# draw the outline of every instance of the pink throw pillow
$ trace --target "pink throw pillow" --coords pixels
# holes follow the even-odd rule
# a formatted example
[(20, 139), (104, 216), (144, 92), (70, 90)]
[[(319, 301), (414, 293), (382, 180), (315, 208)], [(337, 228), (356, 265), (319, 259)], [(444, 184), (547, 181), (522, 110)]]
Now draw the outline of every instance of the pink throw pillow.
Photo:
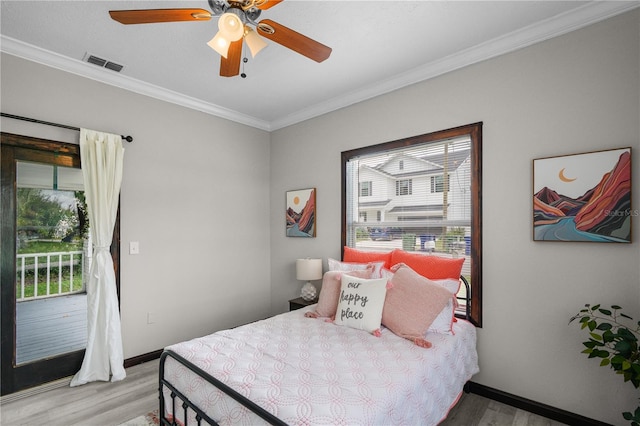
[[(325, 317), (333, 319), (336, 313), (338, 305), (341, 288), (342, 271), (327, 271), (323, 276), (323, 280), (315, 312), (307, 312), (304, 316), (313, 317)], [(349, 275), (367, 279), (371, 278), (372, 269), (370, 267), (369, 269), (349, 272)]]
[(432, 282), (408, 267), (402, 265), (395, 273), (391, 281), (392, 286), (387, 292), (382, 317), (382, 324), (391, 330), (395, 334), (413, 341), (418, 345), (430, 348), (431, 344), (423, 338), (433, 322), (443, 310), (448, 303), (454, 296), (445, 288)]

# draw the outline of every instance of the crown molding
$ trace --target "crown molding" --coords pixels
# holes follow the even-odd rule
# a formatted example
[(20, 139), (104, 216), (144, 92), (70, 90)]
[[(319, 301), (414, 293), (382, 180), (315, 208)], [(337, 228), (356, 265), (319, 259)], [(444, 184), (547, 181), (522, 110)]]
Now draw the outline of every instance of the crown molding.
[(12, 38), (0, 35), (0, 51), (57, 69), (140, 94), (266, 131), (277, 130), (399, 89), (480, 62), (553, 38), (634, 9), (640, 6), (640, 1), (592, 1), (578, 8), (503, 36), (467, 49), (439, 60), (428, 63), (385, 80), (311, 106), (270, 122), (191, 97), (154, 85), (100, 68), (84, 62), (64, 56)]
[(87, 78), (103, 83), (157, 99), (202, 112), (263, 130), (270, 131), (270, 124), (266, 121), (188, 96), (111, 71), (100, 68), (82, 61), (76, 60), (6, 36), (0, 35), (0, 51), (47, 66)]
[(640, 1), (592, 1), (580, 7), (481, 44), (472, 47), (436, 61), (431, 62), (407, 71), (394, 77), (312, 106), (272, 122), (271, 129), (276, 130), (388, 93), (416, 83), (430, 79), (458, 69), (527, 47), (576, 30), (631, 10), (640, 6)]

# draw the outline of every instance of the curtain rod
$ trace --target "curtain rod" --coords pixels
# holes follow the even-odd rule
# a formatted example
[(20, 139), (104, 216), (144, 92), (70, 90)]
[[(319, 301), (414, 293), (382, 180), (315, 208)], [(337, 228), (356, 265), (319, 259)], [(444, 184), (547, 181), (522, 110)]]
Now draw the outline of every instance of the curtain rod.
[[(62, 128), (71, 130), (80, 131), (80, 128), (51, 122), (20, 116), (4, 113), (0, 113), (1, 116), (4, 117), (25, 121), (41, 124)], [(127, 136), (121, 135), (122, 139), (128, 142), (133, 142), (133, 136)]]

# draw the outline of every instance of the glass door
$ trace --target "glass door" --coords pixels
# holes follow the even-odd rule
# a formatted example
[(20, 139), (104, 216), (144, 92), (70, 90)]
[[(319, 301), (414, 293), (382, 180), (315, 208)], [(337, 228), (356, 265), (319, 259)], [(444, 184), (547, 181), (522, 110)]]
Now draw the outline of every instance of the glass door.
[(33, 162), (16, 161), (16, 360), (17, 365), (85, 349), (87, 337), (86, 291), (85, 282), (91, 263), (92, 256), (81, 169)]
[[(87, 340), (87, 301), (85, 284), (92, 257), (88, 218), (84, 198), (83, 182), (78, 145), (69, 144), (2, 133), (1, 202), (1, 299), (1, 390), (4, 395), (75, 374), (80, 369)], [(114, 232), (112, 247), (118, 290), (119, 219)]]

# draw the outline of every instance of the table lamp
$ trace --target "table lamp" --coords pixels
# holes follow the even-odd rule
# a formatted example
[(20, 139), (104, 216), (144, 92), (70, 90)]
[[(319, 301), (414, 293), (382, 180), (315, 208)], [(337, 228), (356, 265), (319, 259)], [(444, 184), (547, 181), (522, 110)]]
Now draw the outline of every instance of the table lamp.
[(308, 258), (304, 259), (296, 259), (296, 279), (299, 280), (306, 281), (301, 290), (301, 297), (306, 301), (313, 301), (317, 296), (317, 291), (315, 287), (311, 282), (313, 280), (317, 280), (322, 279), (323, 275), (322, 268), (322, 259), (311, 259)]

